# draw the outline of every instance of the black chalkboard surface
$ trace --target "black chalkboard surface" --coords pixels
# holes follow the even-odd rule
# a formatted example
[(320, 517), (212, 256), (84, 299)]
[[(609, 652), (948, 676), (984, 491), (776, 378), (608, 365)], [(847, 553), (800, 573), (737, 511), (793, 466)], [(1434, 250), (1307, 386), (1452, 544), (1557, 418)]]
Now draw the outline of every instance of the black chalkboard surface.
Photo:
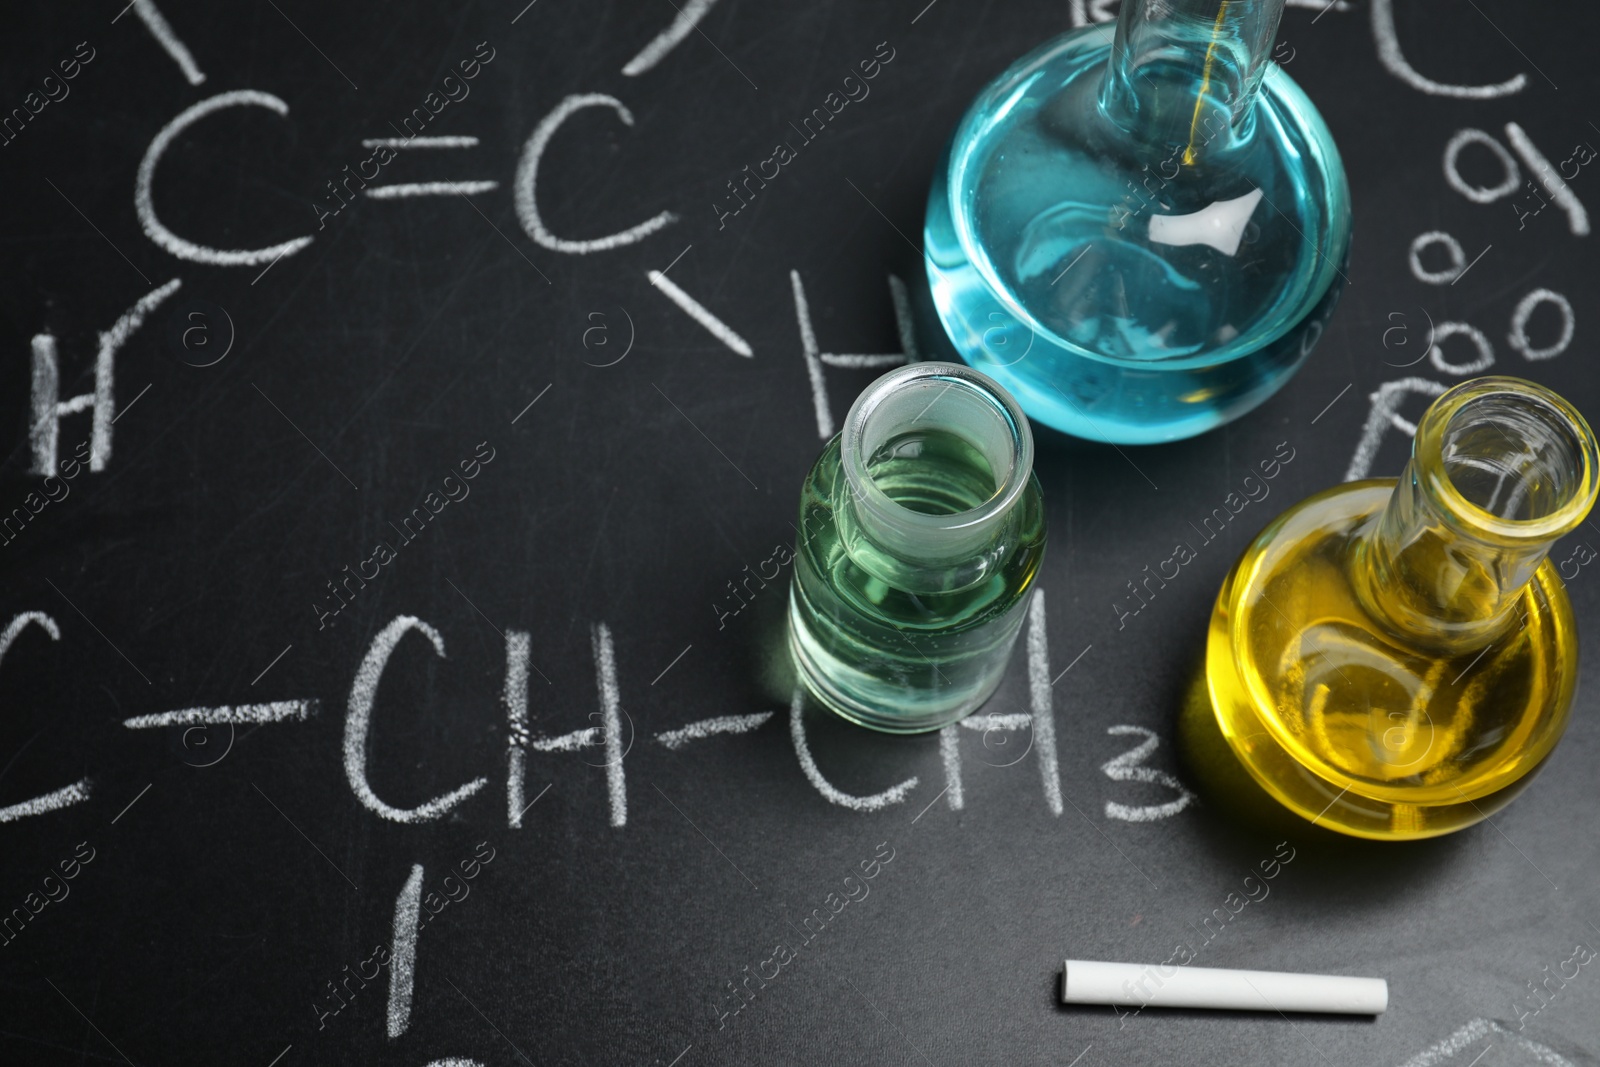
[[(1276, 510), (1346, 477), (1399, 472), (1411, 423), (1438, 388), (1483, 369), (1535, 378), (1600, 414), (1591, 357), (1599, 72), (1586, 5), (1299, 0), (1286, 9), (1275, 56), (1318, 103), (1344, 151), (1357, 213), (1350, 286), (1311, 361), (1279, 396), (1235, 424), (1179, 446), (1119, 449), (1037, 434), (1053, 537), (1035, 610), (1007, 682), (972, 730), (894, 740), (791, 707), (781, 632), (798, 483), (855, 394), (887, 365), (944, 353), (928, 314), (918, 242), (929, 171), (967, 102), (984, 82), (1048, 34), (1115, 15), (1103, 0), (1056, 3), (362, 3), (140, 1), (14, 7), (0, 46), (0, 213), (4, 213), (0, 503), (0, 1057), (9, 1063), (480, 1064), (1583, 1064), (1600, 1059), (1600, 977), (1550, 978), (1600, 936), (1595, 647), (1567, 738), (1531, 789), (1490, 823), (1420, 845), (1382, 846), (1243, 815), (1199, 788), (1176, 749), (1176, 717), (1194, 681), (1212, 596), (1233, 558)], [(1184, 941), (1204, 965), (1387, 976), (1392, 1007), (1378, 1019), (1065, 1008), (1056, 1003), (1062, 958), (1164, 961)], [(1289, 453), (1275, 482), (1135, 615), (1127, 588), (1265, 458)], [(1581, 626), (1600, 621), (1593, 525), (1556, 546)], [(742, 184), (784, 142), (801, 146), (764, 185)], [(813, 137), (794, 130), (817, 107), (831, 116)]]

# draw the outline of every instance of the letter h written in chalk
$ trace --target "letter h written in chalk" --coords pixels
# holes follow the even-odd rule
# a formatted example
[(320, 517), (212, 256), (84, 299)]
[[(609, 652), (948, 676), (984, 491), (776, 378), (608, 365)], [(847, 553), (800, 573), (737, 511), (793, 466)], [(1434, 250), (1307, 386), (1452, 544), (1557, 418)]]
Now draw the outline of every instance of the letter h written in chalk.
[(590, 716), (600, 724), (553, 737), (533, 736), (529, 730), (528, 695), (531, 635), (515, 630), (507, 632), (507, 666), (503, 699), (507, 709), (508, 731), (507, 770), (508, 821), (511, 828), (520, 828), (523, 814), (533, 802), (524, 802), (526, 752), (552, 753), (575, 752), (593, 753), (585, 761), (605, 768), (611, 827), (623, 827), (627, 821), (626, 784), (623, 763), (632, 736), (624, 740), (623, 718), (612, 634), (605, 622), (594, 623), (590, 633), (601, 708)]
[(33, 459), (30, 473), (44, 477), (56, 473), (60, 418), (89, 409), (93, 413), (89, 470), (103, 471), (111, 456), (112, 425), (116, 418), (114, 387), (114, 369), (116, 354), (152, 311), (180, 288), (181, 280), (176, 278), (145, 295), (107, 330), (99, 333), (93, 391), (61, 400), (56, 336), (43, 332), (32, 337), (32, 364), (30, 437)]

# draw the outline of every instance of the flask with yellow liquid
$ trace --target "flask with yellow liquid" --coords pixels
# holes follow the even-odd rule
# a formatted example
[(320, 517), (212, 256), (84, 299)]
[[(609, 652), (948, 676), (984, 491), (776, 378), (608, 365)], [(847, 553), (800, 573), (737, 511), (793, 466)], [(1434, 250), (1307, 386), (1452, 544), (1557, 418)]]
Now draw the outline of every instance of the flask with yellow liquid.
[(1549, 756), (1566, 726), (1578, 673), (1576, 628), (1566, 590), (1547, 554), (1556, 540), (1582, 523), (1597, 496), (1596, 439), (1578, 410), (1547, 388), (1511, 377), (1485, 377), (1459, 385), (1437, 398), (1419, 423), (1410, 460), (1399, 478), (1350, 482), (1314, 495), (1275, 519), (1251, 544), (1223, 583), (1207, 636), (1206, 679), (1216, 723), (1233, 754), (1272, 797), (1315, 824), (1364, 838), (1394, 840), (1438, 836), (1478, 822), (1509, 802)]

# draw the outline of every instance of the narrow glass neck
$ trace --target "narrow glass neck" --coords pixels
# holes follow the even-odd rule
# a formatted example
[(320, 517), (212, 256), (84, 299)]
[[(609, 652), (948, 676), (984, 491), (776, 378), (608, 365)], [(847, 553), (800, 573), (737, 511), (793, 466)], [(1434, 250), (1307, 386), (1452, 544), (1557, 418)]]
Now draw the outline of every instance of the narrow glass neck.
[(1285, 0), (1124, 0), (1117, 23), (1111, 57), (1103, 80), (1100, 103), (1107, 116), (1129, 134), (1150, 146), (1165, 149), (1178, 164), (1192, 165), (1248, 139), (1253, 129), (1253, 102), (1268, 62)]
[(1014, 399), (989, 377), (963, 365), (930, 362), (908, 365), (884, 375), (865, 390), (852, 406), (840, 436), (840, 451), (853, 533), (869, 542), (873, 551), (916, 566), (957, 567), (982, 555), (1006, 525), (1031, 476), (1033, 445), (1029, 423)]
[(1555, 541), (1582, 522), (1596, 499), (1597, 460), (1595, 438), (1581, 415), (1558, 395), (1533, 383), (1506, 377), (1489, 377), (1462, 384), (1442, 395), (1425, 413), (1413, 442), (1413, 453), (1388, 504), (1365, 540), (1363, 581), (1357, 584), (1368, 609), (1400, 632), (1443, 652), (1458, 653), (1490, 644), (1519, 621), (1518, 601)]

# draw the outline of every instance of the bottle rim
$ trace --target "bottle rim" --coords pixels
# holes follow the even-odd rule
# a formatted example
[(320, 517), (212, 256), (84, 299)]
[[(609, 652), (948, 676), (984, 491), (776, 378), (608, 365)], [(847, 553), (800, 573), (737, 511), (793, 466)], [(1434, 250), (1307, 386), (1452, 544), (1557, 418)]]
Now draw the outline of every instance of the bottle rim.
[[(1460, 533), (1499, 544), (1519, 546), (1553, 541), (1576, 528), (1585, 519), (1600, 493), (1600, 460), (1595, 435), (1581, 413), (1563, 397), (1541, 384), (1510, 376), (1485, 376), (1462, 383), (1443, 393), (1425, 412), (1413, 440), (1414, 475), (1439, 507), (1442, 518)], [(1451, 478), (1443, 453), (1451, 434), (1474, 421), (1473, 410), (1490, 398), (1504, 398), (1548, 427), (1553, 438), (1564, 437), (1571, 454), (1573, 474), (1569, 485), (1561, 486), (1561, 503), (1545, 513), (1528, 519), (1506, 518), (1469, 499)], [(1515, 449), (1516, 442), (1507, 437), (1507, 444)]]
[[(1028, 485), (1032, 473), (1034, 444), (1029, 423), (1018, 402), (992, 378), (961, 363), (921, 362), (899, 367), (876, 380), (857, 397), (845, 418), (840, 444), (842, 464), (856, 508), (874, 527), (924, 541), (929, 548), (959, 549), (975, 538), (974, 545), (1014, 506)], [(873, 435), (887, 436), (880, 424), (886, 415), (885, 403), (910, 388), (926, 382), (945, 382), (944, 388), (913, 421), (920, 419), (953, 389), (983, 402), (966, 408), (993, 420), (991, 438), (1006, 441), (1010, 454), (1001, 457), (985, 454), (998, 480), (995, 493), (976, 508), (947, 514), (932, 514), (911, 510), (892, 499), (874, 480), (867, 467), (873, 449), (868, 444)], [(929, 420), (929, 427), (956, 428), (936, 418)]]

